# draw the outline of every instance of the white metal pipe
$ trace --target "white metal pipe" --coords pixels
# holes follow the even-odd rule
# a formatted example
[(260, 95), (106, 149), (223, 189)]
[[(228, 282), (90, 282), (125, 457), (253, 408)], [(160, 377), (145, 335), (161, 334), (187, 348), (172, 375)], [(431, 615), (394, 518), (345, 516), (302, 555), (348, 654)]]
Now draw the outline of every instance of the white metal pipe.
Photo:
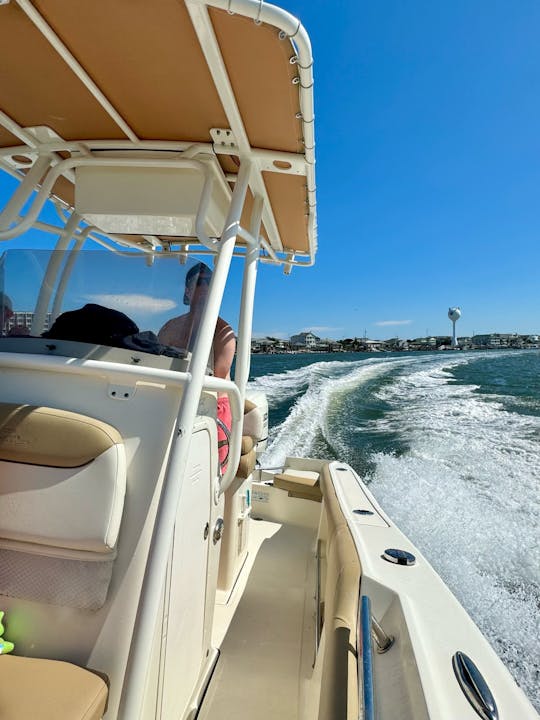
[(260, 240), (261, 246), (263, 247), (270, 257), (271, 259), (274, 263), (278, 263), (280, 262), (274, 250), (266, 240), (261, 235)]
[[(186, 152), (196, 148), (196, 153), (203, 153), (212, 154), (214, 151), (212, 143), (196, 143), (185, 141), (141, 140), (134, 141), (128, 140), (87, 140), (65, 141), (61, 138), (39, 143), (39, 152), (42, 154), (64, 152), (79, 152), (86, 155), (88, 151), (100, 150), (105, 151), (134, 150), (141, 151)], [(29, 150), (25, 145), (0, 148), (0, 156), (11, 156), (17, 154), (23, 154)]]
[(17, 219), (20, 212), (51, 164), (51, 157), (39, 157), (22, 180), (3, 210), (0, 215), (0, 229), (6, 229)]
[(195, 222), (195, 229), (198, 240), (205, 246), (210, 249), (214, 249), (217, 245), (217, 240), (213, 240), (206, 234), (204, 226), (205, 221), (210, 202), (213, 184), (213, 178), (208, 174), (205, 181)]
[[(79, 153), (87, 156), (92, 151), (110, 151), (131, 150), (155, 152), (181, 152), (184, 158), (192, 158), (197, 154), (217, 155), (224, 154), (231, 155), (231, 147), (207, 143), (195, 143), (171, 141), (146, 141), (142, 140), (135, 142), (125, 140), (121, 141), (97, 140), (67, 141), (53, 140), (45, 143), (39, 143), (39, 155), (49, 155), (62, 152)], [(251, 148), (249, 152), (249, 158), (253, 161), (257, 161), (265, 171), (280, 173), (300, 175), (307, 175), (306, 158), (303, 154), (265, 149)], [(11, 157), (18, 154), (24, 154), (29, 152), (29, 148), (24, 145), (0, 148), (0, 157)], [(288, 163), (291, 168), (281, 168), (274, 165), (275, 162)], [(235, 182), (237, 175), (230, 173)]]
[(313, 58), (309, 36), (299, 20), (295, 17), (281, 8), (259, 0), (188, 0), (187, 5), (210, 6), (222, 9), (272, 25), (281, 30), (294, 44), (298, 58), (297, 63), (300, 78), (299, 91), (302, 116), (304, 127), (304, 138), (306, 149), (306, 155), (308, 162), (313, 162), (314, 131), (309, 125), (313, 125), (314, 116), (313, 101)]
[[(238, 236), (244, 240), (245, 240), (248, 246), (258, 245), (256, 238), (248, 231), (239, 224), (237, 231)], [(261, 212), (262, 214), (262, 207)]]
[(62, 262), (64, 259), (64, 254), (80, 221), (80, 215), (73, 213), (67, 223), (60, 236), (56, 246), (51, 255), (41, 286), (36, 305), (31, 330), (31, 334), (36, 335), (41, 332), (44, 324), (51, 296)]
[[(259, 255), (259, 246), (255, 244), (248, 247), (244, 269), (241, 304), (238, 333), (238, 342), (235, 372), (235, 381), (243, 399), (245, 396), (245, 390), (249, 376), (251, 353), (251, 341), (254, 300), (257, 272), (257, 263)], [(262, 207), (263, 201), (260, 196), (255, 196), (250, 226), (250, 232), (255, 237), (259, 236), (262, 218)]]
[(35, 149), (37, 146), (37, 141), (30, 133), (26, 131), (17, 123), (4, 112), (0, 110), (0, 125), (1, 125), (20, 140), (25, 143), (26, 147), (21, 150), (27, 152), (29, 148)]
[[(43, 372), (48, 372), (75, 375), (87, 374), (89, 370), (97, 373), (102, 377), (113, 379), (117, 382), (135, 382), (138, 378), (149, 379), (173, 386), (180, 386), (190, 381), (191, 377), (190, 373), (136, 365), (131, 365), (99, 360), (94, 360), (55, 355), (28, 354), (3, 352), (0, 355), (0, 367)], [(28, 339), (29, 349), (32, 344), (32, 339)]]
[[(236, 238), (234, 229), (241, 216), (248, 187), (250, 166), (242, 163), (230, 206), (225, 230), (220, 245), (218, 259), (209, 288), (209, 294), (202, 323), (196, 338), (190, 370), (192, 376), (182, 396), (178, 416), (177, 435), (173, 441), (159, 502), (139, 604), (138, 613), (123, 688), (123, 693), (119, 717), (125, 720), (138, 720), (141, 715), (150, 660), (148, 650), (152, 645), (176, 517), (176, 513), (182, 490), (191, 440), (192, 429), (206, 372), (206, 367), (213, 341), (219, 310)], [(233, 452), (226, 475), (236, 473), (232, 466), (239, 461), (239, 454)], [(241, 432), (241, 419), (233, 417), (232, 437)]]
[(130, 140), (136, 141), (138, 137), (96, 84), (41, 15), (32, 4), (29, 0), (16, 0), (17, 3), (28, 17), (52, 46), (87, 89), (91, 93), (101, 106)]
[[(309, 36), (299, 20), (279, 7), (257, 0), (185, 0), (202, 44), (204, 40), (212, 48), (214, 38), (211, 24), (208, 19), (207, 6), (215, 7), (275, 26), (283, 33), (283, 39), (288, 37), (296, 55), (300, 81), (299, 86), (299, 100), (302, 119), (305, 153), (308, 200), (311, 214), (315, 219), (315, 153), (313, 82), (313, 58)], [(317, 246), (315, 221), (308, 224), (310, 253), (313, 261)], [(214, 64), (212, 58), (207, 55), (207, 61), (216, 82), (215, 66), (221, 76), (220, 67)], [(274, 228), (269, 224), (265, 213), (263, 220), (271, 238)], [(228, 97), (222, 98), (222, 102), (230, 121)], [(238, 133), (231, 121), (231, 127), (242, 150)], [(203, 31), (198, 31), (198, 24), (203, 26)], [(204, 30), (204, 25), (208, 25), (210, 29)], [(260, 188), (254, 186), (257, 193)]]
[[(218, 316), (239, 226), (250, 178), (251, 166), (249, 162), (243, 162), (240, 168), (224, 230), (219, 246), (219, 250), (209, 289), (208, 297), (202, 323), (195, 340), (191, 370), (195, 379), (200, 372), (204, 375), (207, 360), (210, 354)], [(234, 419), (231, 430), (230, 449), (228, 466), (221, 483), (221, 491), (227, 488), (234, 478), (240, 457), (242, 418)], [(201, 364), (197, 370), (193, 365), (194, 361)]]
[[(251, 146), (242, 119), (213, 27), (208, 14), (206, 3), (190, 0), (186, 0), (186, 5), (221, 101), (239, 149), (241, 159), (251, 159)], [(262, 176), (258, 168), (253, 167), (251, 184), (255, 194), (260, 194), (265, 198), (263, 220), (268, 233), (279, 249), (283, 247), (279, 231)]]
[[(86, 226), (83, 230), (74, 234), (76, 238), (83, 236), (88, 238), (106, 248), (112, 252), (118, 254), (133, 257), (133, 253), (129, 253), (125, 251), (120, 250), (116, 247), (110, 244), (96, 234), (102, 234), (110, 240), (126, 247), (131, 247), (138, 250), (141, 254), (152, 254), (153, 250), (142, 247), (138, 243), (129, 241), (124, 238), (118, 238), (114, 235), (107, 235), (94, 226)], [(33, 224), (33, 228), (41, 231), (57, 235), (61, 233), (63, 228), (58, 226), (46, 223), (41, 221), (38, 221)], [(169, 254), (179, 254), (181, 251), (174, 251)]]
[(51, 313), (51, 319), (53, 323), (56, 319), (61, 311), (66, 288), (72, 272), (76, 259), (77, 259), (86, 239), (87, 235), (81, 233), (77, 238), (75, 243), (63, 268), (59, 283), (56, 291)]

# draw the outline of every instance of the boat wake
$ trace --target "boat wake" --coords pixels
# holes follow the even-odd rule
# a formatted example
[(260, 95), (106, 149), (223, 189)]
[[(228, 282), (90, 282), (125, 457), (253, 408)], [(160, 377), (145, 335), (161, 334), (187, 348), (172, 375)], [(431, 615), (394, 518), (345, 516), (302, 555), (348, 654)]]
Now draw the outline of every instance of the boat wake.
[[(366, 480), (383, 508), (429, 560), (485, 634), (532, 702), (540, 709), (540, 547), (538, 541), (540, 466), (537, 459), (540, 441), (540, 416), (532, 410), (536, 401), (513, 398), (510, 411), (506, 396), (481, 392), (479, 384), (462, 380), (468, 368), (484, 357), (474, 353), (450, 357), (437, 355), (366, 359), (355, 362), (320, 362), (290, 371), (258, 377), (252, 385), (267, 392), (272, 420), (274, 409), (279, 419), (271, 428), (269, 449), (262, 459), (263, 466), (279, 467), (288, 455), (333, 457), (348, 461)], [(492, 353), (489, 360), (495, 360), (500, 354)]]

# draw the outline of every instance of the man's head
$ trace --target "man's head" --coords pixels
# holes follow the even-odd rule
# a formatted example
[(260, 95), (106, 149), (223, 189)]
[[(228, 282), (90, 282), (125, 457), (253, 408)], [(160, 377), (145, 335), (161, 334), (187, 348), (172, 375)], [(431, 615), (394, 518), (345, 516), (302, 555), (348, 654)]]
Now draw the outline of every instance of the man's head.
[(13, 314), (13, 309), (11, 299), (4, 293), (0, 291), (0, 333), (4, 328), (4, 327), (12, 316)]
[[(202, 294), (206, 298), (206, 291), (209, 285), (212, 276), (212, 272), (208, 266), (201, 262), (196, 264), (187, 272), (185, 282), (185, 289), (183, 301), (184, 305), (191, 305), (196, 293), (198, 297)], [(196, 289), (200, 287), (200, 291)]]

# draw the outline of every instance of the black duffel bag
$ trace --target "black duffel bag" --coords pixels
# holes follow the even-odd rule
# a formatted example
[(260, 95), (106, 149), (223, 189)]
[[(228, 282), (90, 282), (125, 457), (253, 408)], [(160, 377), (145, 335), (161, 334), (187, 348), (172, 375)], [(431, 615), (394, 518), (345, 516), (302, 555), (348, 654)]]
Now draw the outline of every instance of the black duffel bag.
[(140, 328), (126, 315), (119, 311), (96, 304), (87, 304), (79, 309), (65, 312), (58, 316), (49, 330), (43, 333), (41, 337), (62, 340), (70, 340), (116, 347), (125, 347), (124, 338), (138, 333)]

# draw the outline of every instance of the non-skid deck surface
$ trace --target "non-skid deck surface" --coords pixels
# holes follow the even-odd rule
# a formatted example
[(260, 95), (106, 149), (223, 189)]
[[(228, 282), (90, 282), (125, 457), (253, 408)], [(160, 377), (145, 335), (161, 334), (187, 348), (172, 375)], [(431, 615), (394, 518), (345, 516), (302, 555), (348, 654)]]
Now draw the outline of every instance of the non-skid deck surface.
[(221, 653), (197, 720), (291, 720), (298, 718), (298, 702), (301, 680), (310, 669), (313, 658), (314, 623), (314, 563), (312, 551), (315, 533), (300, 527), (284, 526), (264, 522), (252, 524), (250, 532), (254, 535), (267, 532), (257, 555), (244, 591), (221, 647)]

